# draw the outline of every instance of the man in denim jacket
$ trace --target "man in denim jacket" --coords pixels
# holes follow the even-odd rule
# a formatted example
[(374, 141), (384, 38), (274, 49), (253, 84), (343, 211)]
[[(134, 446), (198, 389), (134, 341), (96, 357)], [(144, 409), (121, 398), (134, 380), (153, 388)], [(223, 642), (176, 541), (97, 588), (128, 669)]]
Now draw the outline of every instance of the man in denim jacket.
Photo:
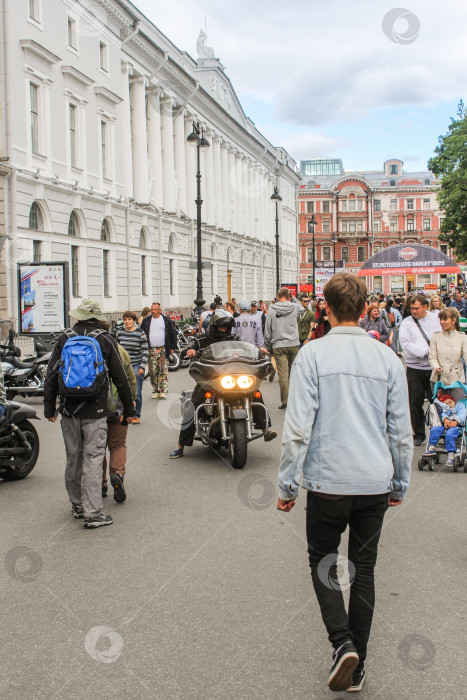
[[(334, 276), (325, 287), (326, 310), (332, 329), (326, 336), (303, 347), (296, 359), (292, 371), (288, 405), (283, 435), (279, 482), (280, 496), (277, 509), (287, 512), (294, 506), (300, 485), (307, 490), (307, 531), (308, 551), (313, 584), (334, 653), (328, 685), (332, 691), (361, 690), (365, 676), (364, 665), (375, 603), (374, 574), (379, 539), (387, 506), (400, 505), (408, 487), (413, 450), (407, 386), (403, 367), (398, 357), (387, 346), (375, 342), (357, 323), (366, 307), (367, 287), (362, 278), (343, 272)], [(349, 524), (348, 565), (351, 582), (349, 608), (346, 612), (336, 565), (341, 535)]]

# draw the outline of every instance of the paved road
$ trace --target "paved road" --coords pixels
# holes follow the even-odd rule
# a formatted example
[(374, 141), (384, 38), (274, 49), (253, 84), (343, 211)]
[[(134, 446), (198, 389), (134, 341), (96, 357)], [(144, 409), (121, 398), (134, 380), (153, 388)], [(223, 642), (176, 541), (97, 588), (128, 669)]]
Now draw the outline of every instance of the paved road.
[[(279, 441), (252, 443), (246, 469), (233, 471), (225, 460), (197, 444), (181, 460), (169, 461), (168, 454), (177, 443), (176, 396), (190, 380), (185, 370), (170, 376), (171, 395), (165, 402), (151, 401), (147, 384), (141, 425), (130, 429), (126, 504), (107, 499), (106, 509), (114, 518), (114, 526), (87, 532), (71, 517), (63, 482), (64, 453), (58, 425), (40, 422), (41, 459), (31, 476), (19, 483), (0, 482), (0, 611), (0, 696), (3, 700), (101, 697), (170, 700), (280, 700), (309, 700), (332, 697), (326, 686), (331, 654), (312, 589), (306, 557), (304, 495), (288, 516), (275, 510)], [(415, 471), (407, 503), (388, 512), (377, 567), (377, 607), (367, 665), (368, 679), (362, 697), (385, 700), (448, 700), (465, 697), (465, 511), (467, 474), (442, 471), (432, 473)], [(277, 382), (263, 387), (275, 427), (282, 431)]]

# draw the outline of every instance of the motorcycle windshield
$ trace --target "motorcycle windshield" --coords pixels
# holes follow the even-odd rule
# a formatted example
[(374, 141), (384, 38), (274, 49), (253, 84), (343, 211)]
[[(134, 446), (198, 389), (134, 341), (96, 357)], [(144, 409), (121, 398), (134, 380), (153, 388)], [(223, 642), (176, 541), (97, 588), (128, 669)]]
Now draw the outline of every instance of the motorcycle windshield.
[(260, 355), (258, 348), (249, 343), (238, 341), (223, 341), (214, 343), (202, 350), (200, 357), (202, 360), (211, 361), (227, 361), (232, 360), (255, 361), (259, 359)]

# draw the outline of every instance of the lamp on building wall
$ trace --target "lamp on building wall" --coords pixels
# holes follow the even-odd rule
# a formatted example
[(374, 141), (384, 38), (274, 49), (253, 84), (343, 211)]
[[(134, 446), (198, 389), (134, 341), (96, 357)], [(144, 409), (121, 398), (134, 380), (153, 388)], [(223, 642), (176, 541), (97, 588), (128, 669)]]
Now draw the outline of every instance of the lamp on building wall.
[(272, 195), (271, 196), (271, 200), (275, 202), (276, 217), (275, 218), (275, 236), (276, 258), (276, 293), (280, 287), (280, 271), (279, 238), (279, 228), (278, 207), (278, 203), (283, 199), (279, 194), (278, 187), (276, 186)]
[(195, 201), (197, 209), (197, 290), (195, 302), (197, 313), (201, 313), (205, 301), (203, 297), (202, 251), (201, 222), (201, 206), (203, 201), (201, 198), (201, 183), (200, 160), (200, 150), (206, 150), (211, 145), (204, 135), (204, 128), (200, 127), (198, 122), (193, 122), (193, 131), (187, 136), (187, 142), (191, 145), (196, 148), (197, 154), (197, 171), (196, 175), (197, 185), (197, 197)]
[(312, 233), (312, 249), (313, 253), (312, 266), (312, 281), (313, 287), (312, 298), (316, 300), (315, 281), (315, 227), (317, 223), (313, 214), (307, 225), (308, 227), (308, 233)]
[(336, 243), (337, 237), (335, 232), (334, 231), (332, 235), (333, 251), (333, 260), (334, 264), (333, 268), (333, 274), (336, 274)]

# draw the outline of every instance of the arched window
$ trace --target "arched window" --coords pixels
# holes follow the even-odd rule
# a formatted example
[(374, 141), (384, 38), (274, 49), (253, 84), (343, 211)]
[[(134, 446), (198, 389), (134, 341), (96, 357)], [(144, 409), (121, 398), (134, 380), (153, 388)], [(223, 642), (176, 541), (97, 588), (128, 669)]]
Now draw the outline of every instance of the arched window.
[(139, 244), (139, 248), (142, 249), (147, 249), (148, 245), (147, 244), (147, 237), (146, 232), (144, 227), (142, 227), (140, 233)]
[(39, 206), (37, 202), (33, 202), (30, 209), (28, 225), (29, 229), (37, 231), (42, 231), (44, 230), (42, 213)]
[(76, 237), (79, 237), (80, 235), (79, 221), (77, 215), (74, 211), (72, 211), (69, 219), (68, 228), (68, 235)]
[(108, 221), (105, 217), (102, 223), (100, 239), (102, 241), (109, 242), (111, 241), (111, 237), (110, 226)]

